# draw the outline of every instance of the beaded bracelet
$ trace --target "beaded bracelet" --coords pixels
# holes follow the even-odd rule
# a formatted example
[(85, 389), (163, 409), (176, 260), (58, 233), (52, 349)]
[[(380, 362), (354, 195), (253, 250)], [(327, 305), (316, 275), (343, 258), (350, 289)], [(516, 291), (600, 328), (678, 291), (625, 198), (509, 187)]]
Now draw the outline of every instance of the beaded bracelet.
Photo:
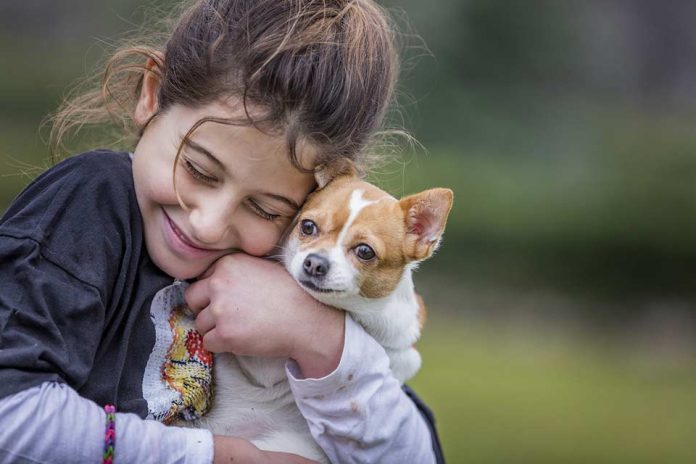
[(104, 447), (103, 459), (102, 464), (113, 464), (116, 433), (115, 432), (115, 415), (116, 409), (114, 405), (105, 405), (104, 410), (106, 414), (106, 423)]

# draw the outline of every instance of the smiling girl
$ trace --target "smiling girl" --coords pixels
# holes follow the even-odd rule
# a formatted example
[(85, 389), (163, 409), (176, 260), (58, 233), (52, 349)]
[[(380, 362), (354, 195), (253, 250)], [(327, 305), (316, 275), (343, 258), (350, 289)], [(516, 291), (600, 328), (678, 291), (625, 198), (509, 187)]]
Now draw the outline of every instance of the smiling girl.
[[(208, 431), (171, 427), (152, 419), (197, 417), (210, 403), (210, 356), (202, 348), (245, 355), (287, 357), (290, 386), (317, 442), (334, 462), (433, 462), (441, 457), (428, 410), (391, 376), (385, 351), (348, 317), (310, 298), (279, 265), (262, 257), (271, 255), (306, 196), (315, 188), (313, 170), (345, 156), (360, 165), (389, 105), (397, 71), (391, 28), (383, 11), (369, 0), (201, 0), (186, 8), (161, 46), (140, 45), (119, 50), (107, 64), (101, 89), (67, 101), (54, 122), (57, 145), (70, 128), (115, 117), (139, 134), (133, 153), (97, 150), (70, 157), (42, 174), (15, 199), (0, 224), (0, 462), (301, 462), (305, 460), (287, 454), (261, 451), (241, 438), (213, 436)], [(184, 328), (186, 361), (195, 365), (196, 376), (184, 379), (185, 389), (171, 389), (163, 379), (172, 352), (158, 342), (173, 320), (167, 317), (182, 280), (199, 279), (185, 293), (189, 306), (198, 313), (195, 324), (202, 336)], [(361, 408), (354, 408), (349, 398), (359, 399)]]

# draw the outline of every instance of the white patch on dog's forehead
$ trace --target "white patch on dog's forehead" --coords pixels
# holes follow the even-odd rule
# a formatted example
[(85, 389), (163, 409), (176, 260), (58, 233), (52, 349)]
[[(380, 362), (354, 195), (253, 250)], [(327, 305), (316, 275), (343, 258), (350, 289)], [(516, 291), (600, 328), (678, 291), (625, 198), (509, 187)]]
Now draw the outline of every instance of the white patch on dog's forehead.
[(337, 283), (344, 288), (348, 288), (350, 293), (355, 293), (360, 290), (354, 286), (357, 271), (347, 258), (344, 252), (344, 247), (343, 243), (347, 235), (349, 229), (361, 211), (366, 207), (379, 201), (368, 201), (363, 198), (363, 189), (357, 189), (352, 192), (349, 202), (349, 215), (340, 232), (333, 247), (328, 250), (328, 257), (331, 263), (331, 271), (329, 272), (328, 279)]
[(370, 201), (363, 199), (363, 189), (357, 189), (352, 192), (349, 204), (350, 213), (337, 239), (336, 246), (340, 248), (342, 245), (348, 230), (362, 209), (370, 205), (375, 203), (380, 200)]

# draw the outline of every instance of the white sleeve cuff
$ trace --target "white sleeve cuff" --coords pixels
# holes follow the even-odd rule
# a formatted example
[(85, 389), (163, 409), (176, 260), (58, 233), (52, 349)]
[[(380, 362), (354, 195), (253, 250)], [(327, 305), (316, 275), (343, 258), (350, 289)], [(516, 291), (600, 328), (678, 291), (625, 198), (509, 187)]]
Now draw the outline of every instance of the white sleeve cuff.
[(322, 378), (304, 378), (297, 363), (293, 360), (289, 360), (286, 364), (286, 372), (292, 389), (295, 394), (311, 395), (330, 394), (336, 392), (343, 386), (349, 384), (366, 369), (383, 376), (390, 375), (389, 366), (389, 359), (384, 349), (358, 324), (346, 312), (345, 321), (345, 328), (344, 345), (339, 364), (335, 370)]
[(350, 317), (346, 316), (344, 349), (338, 367), (325, 377), (317, 379), (301, 379), (298, 366), (292, 360), (286, 364), (286, 371), (297, 406), (307, 421), (313, 437), (332, 462), (378, 462), (384, 464), (400, 464), (404, 462), (433, 463), (434, 459), (429, 429), (415, 405), (401, 389), (401, 385), (393, 376), (389, 368), (389, 359), (383, 348)]

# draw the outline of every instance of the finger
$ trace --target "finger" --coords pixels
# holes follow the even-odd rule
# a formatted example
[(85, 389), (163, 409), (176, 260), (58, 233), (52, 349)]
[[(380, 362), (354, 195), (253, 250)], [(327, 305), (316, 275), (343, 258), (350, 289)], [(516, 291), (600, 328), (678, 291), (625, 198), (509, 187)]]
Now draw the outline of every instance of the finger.
[(215, 328), (212, 329), (203, 335), (203, 347), (207, 350), (214, 353), (220, 353), (226, 351), (222, 342), (221, 337), (219, 337)]
[(198, 313), (208, 306), (210, 305), (210, 300), (209, 279), (195, 281), (187, 287), (184, 293), (184, 297), (188, 306), (194, 313)]
[(212, 312), (208, 307), (199, 313), (196, 317), (195, 321), (195, 325), (198, 332), (204, 335), (211, 331), (215, 326), (215, 318)]

